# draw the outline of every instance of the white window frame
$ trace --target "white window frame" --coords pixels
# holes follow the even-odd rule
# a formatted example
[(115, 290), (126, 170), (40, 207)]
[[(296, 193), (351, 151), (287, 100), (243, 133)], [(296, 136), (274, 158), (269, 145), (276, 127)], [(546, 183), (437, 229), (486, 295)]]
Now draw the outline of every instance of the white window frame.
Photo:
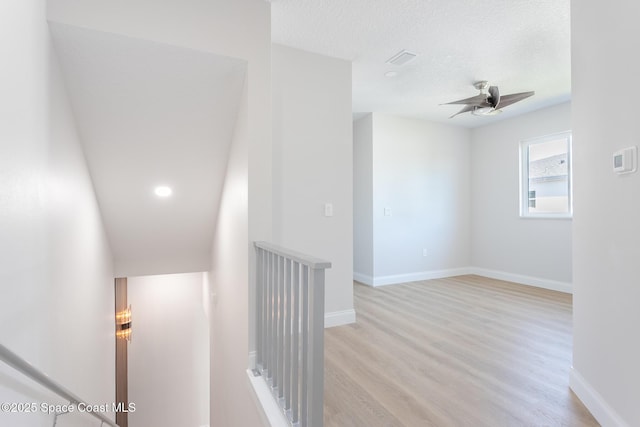
[[(571, 219), (573, 215), (573, 199), (572, 194), (573, 190), (572, 169), (572, 136), (571, 131), (567, 131), (521, 141), (520, 146), (520, 199), (520, 218), (548, 218)], [(556, 213), (538, 213), (529, 211), (529, 147), (533, 145), (559, 139), (566, 139), (568, 147), (567, 153), (568, 173), (568, 212)]]

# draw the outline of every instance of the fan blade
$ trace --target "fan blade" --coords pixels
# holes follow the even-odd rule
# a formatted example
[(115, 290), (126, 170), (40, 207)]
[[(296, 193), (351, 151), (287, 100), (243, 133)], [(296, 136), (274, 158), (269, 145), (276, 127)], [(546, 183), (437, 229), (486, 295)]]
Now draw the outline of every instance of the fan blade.
[(465, 104), (477, 106), (481, 106), (487, 103), (487, 98), (489, 97), (485, 94), (480, 94), (473, 97), (465, 99), (442, 104), (440, 105), (461, 104)]
[(452, 118), (460, 114), (467, 112), (472, 111), (476, 108), (478, 108), (474, 105), (466, 105), (466, 106), (462, 108), (462, 109), (453, 115), (448, 118)]
[(490, 96), (488, 100), (492, 105), (494, 108), (498, 108), (497, 107), (500, 102), (500, 95), (499, 90), (497, 86), (490, 86), (488, 91), (489, 91)]
[(529, 92), (526, 92), (513, 94), (505, 95), (501, 97), (499, 103), (495, 108), (502, 108), (510, 105), (520, 101), (524, 99), (534, 95), (535, 94), (534, 90)]

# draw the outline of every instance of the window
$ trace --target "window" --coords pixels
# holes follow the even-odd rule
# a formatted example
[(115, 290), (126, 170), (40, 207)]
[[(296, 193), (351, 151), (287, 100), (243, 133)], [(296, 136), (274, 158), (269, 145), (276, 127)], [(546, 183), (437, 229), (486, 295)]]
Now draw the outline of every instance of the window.
[(522, 217), (570, 218), (572, 214), (571, 153), (571, 132), (562, 133), (529, 140), (522, 142), (520, 148), (521, 168), (521, 185), (520, 208)]

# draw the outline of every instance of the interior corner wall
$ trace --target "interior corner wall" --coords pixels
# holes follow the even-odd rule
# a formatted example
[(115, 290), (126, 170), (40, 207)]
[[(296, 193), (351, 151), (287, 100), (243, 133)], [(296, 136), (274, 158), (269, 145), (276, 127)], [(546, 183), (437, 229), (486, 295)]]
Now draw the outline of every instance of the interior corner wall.
[(373, 199), (373, 119), (371, 113), (353, 122), (353, 184), (354, 244), (354, 279), (364, 283), (371, 283), (373, 279)]
[[(113, 402), (115, 395), (114, 280), (112, 258), (59, 67), (51, 42), (46, 21), (44, 0), (15, 0), (0, 3), (0, 37), (4, 61), (11, 66), (3, 67), (0, 83), (0, 148), (0, 320), (3, 326), (0, 332), (0, 342), (60, 383), (89, 402)], [(0, 402), (67, 403), (12, 369), (0, 362)], [(52, 416), (39, 413), (1, 413), (2, 424), (16, 427), (50, 425)], [(67, 419), (67, 425), (87, 425), (88, 417), (75, 414)]]
[[(274, 44), (272, 49), (273, 95), (273, 196), (274, 241), (285, 247), (330, 261), (333, 265), (326, 271), (325, 326), (355, 322), (353, 308), (353, 166), (352, 162), (353, 144), (351, 100), (351, 62), (302, 51)], [(334, 207), (332, 216), (325, 216), (325, 206), (328, 202)]]
[[(572, 51), (574, 194), (573, 247), (574, 317), (573, 370), (570, 386), (604, 427), (623, 427), (640, 426), (640, 363), (640, 342), (637, 331), (640, 320), (638, 305), (640, 298), (640, 226), (637, 215), (640, 210), (640, 172), (620, 176), (612, 171), (612, 157), (614, 152), (630, 146), (639, 146), (639, 122), (636, 116), (639, 87), (634, 83), (640, 73), (640, 60), (636, 54), (640, 32), (637, 22), (640, 11), (640, 3), (622, 0), (603, 3), (571, 2)], [(597, 83), (606, 85), (606, 107), (593, 100)], [(608, 31), (593, 31), (604, 24)]]
[(240, 109), (234, 137), (230, 150), (226, 174), (213, 242), (212, 261), (212, 269), (209, 275), (211, 296), (211, 313), (210, 324), (211, 332), (211, 422), (214, 427), (261, 425), (260, 415), (252, 400), (245, 372), (248, 366), (247, 360), (249, 351), (247, 333), (249, 329), (248, 308), (248, 286), (249, 241), (248, 218), (249, 214), (248, 179), (248, 119), (246, 86)]
[(129, 427), (162, 427), (185, 426), (196, 427), (209, 425), (210, 409), (209, 375), (210, 368), (209, 341), (209, 324), (202, 298), (210, 299), (202, 293), (203, 273), (189, 273), (151, 276), (131, 277), (127, 278), (127, 290), (128, 302), (132, 308), (132, 339), (128, 346), (128, 401), (136, 404), (136, 410), (128, 414)]
[[(471, 197), (471, 265), (482, 274), (499, 278), (543, 286), (570, 292), (572, 279), (572, 219), (533, 219), (520, 217), (520, 142), (528, 139), (571, 130), (571, 104), (568, 102), (474, 129), (471, 133), (471, 180), (472, 184)], [(574, 150), (580, 147), (581, 141), (573, 139)]]
[(470, 261), (469, 245), (470, 225), (469, 201), (470, 185), (469, 167), (470, 161), (470, 134), (467, 129), (421, 120), (397, 117), (373, 112), (373, 216), (374, 276), (372, 285), (396, 283), (451, 275), (468, 266)]

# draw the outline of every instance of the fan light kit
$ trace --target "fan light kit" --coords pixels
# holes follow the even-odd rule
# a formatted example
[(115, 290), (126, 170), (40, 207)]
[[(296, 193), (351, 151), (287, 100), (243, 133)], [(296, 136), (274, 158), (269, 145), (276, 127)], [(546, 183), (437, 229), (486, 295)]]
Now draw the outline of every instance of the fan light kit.
[(479, 107), (474, 109), (470, 112), (474, 115), (483, 116), (491, 116), (499, 114), (503, 111), (502, 110), (496, 109), (489, 107)]
[(480, 94), (473, 97), (447, 103), (442, 105), (460, 104), (465, 105), (461, 110), (451, 116), (451, 118), (466, 112), (471, 112), (473, 115), (488, 116), (496, 115), (502, 112), (501, 108), (503, 108), (536, 94), (532, 91), (505, 95), (501, 96), (497, 86), (489, 86), (488, 81), (479, 81), (473, 84), (475, 88), (480, 91)]

